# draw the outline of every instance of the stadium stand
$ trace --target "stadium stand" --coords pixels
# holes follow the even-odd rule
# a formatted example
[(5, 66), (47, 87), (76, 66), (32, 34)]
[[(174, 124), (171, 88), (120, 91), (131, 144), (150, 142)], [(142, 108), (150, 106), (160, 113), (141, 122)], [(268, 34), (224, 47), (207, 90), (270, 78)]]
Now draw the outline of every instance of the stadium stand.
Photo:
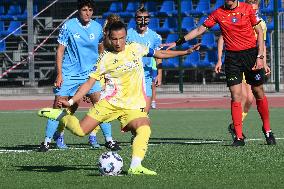
[[(188, 0), (182, 0), (181, 3), (181, 15), (184, 16), (190, 16), (191, 12), (193, 8), (192, 3), (192, 1)], [(176, 16), (178, 15), (178, 11), (176, 9), (173, 13), (175, 17)]]
[(210, 1), (206, 0), (200, 0), (198, 3), (196, 8), (191, 11), (191, 14), (196, 15), (202, 15), (210, 13)]
[(162, 26), (163, 27), (161, 27), (156, 30), (158, 33), (165, 34), (173, 33), (173, 32), (177, 31), (178, 26), (178, 22), (176, 17), (167, 17), (164, 22)]
[[(176, 40), (178, 35), (178, 14), (177, 1), (171, 0), (164, 1), (160, 0), (146, 0), (145, 5), (151, 16), (149, 27), (160, 34), (165, 42), (171, 42)], [(217, 25), (210, 29), (210, 32), (204, 35), (200, 38), (189, 41), (182, 45), (181, 49), (186, 49), (200, 41), (202, 42), (202, 48), (199, 54), (195, 53), (182, 59), (184, 68), (197, 73), (198, 68), (209, 68), (213, 74), (212, 65), (216, 63), (216, 41), (220, 33), (220, 27)], [(203, 23), (209, 13), (223, 4), (225, 0), (181, 0), (181, 19), (182, 35), (183, 35)], [(54, 7), (43, 14), (34, 23), (34, 28), (35, 46), (40, 43), (76, 8), (76, 0), (64, 1), (58, 1)], [(0, 38), (10, 33), (22, 23), (26, 23), (27, 12), (26, 7), (26, 0), (18, 0), (19, 4), (14, 4), (15, 0), (2, 0), (0, 3), (0, 28)], [(140, 1), (119, 1), (112, 0), (108, 1), (96, 1), (97, 5), (95, 9), (95, 18), (102, 26), (105, 19), (110, 13), (116, 13), (123, 17), (129, 27), (135, 26), (134, 15)], [(55, 63), (55, 52), (57, 45), (57, 41), (58, 30), (50, 36), (48, 40), (35, 54), (35, 67), (37, 80), (49, 80), (53, 76)], [(7, 64), (4, 70), (27, 57), (27, 27), (25, 26), (0, 44), (0, 51), (8, 54), (12, 61), (6, 60)], [(271, 40), (270, 35), (274, 29), (274, 24), (271, 9), (273, 6), (272, 0), (262, 0), (263, 7), (261, 9), (266, 18), (268, 29), (266, 45), (271, 48)], [(26, 81), (28, 78), (27, 65), (21, 66), (16, 70), (3, 79), (14, 78)], [(178, 70), (179, 62), (178, 58), (163, 60), (164, 70)], [(34, 0), (34, 14), (40, 11), (46, 4), (42, 2), (50, 3), (53, 0), (41, 1), (43, 0)], [(283, 12), (283, 4), (281, 0), (278, 0), (279, 6)], [(65, 5), (68, 1), (68, 6)]]
[(135, 15), (135, 13), (139, 6), (139, 2), (128, 2), (127, 6), (125, 10), (125, 11), (119, 13), (119, 15), (123, 18), (133, 18)]
[(168, 16), (168, 17), (173, 15), (176, 12), (175, 3), (174, 1), (163, 1), (163, 2), (160, 9), (157, 13), (157, 16), (165, 17)]

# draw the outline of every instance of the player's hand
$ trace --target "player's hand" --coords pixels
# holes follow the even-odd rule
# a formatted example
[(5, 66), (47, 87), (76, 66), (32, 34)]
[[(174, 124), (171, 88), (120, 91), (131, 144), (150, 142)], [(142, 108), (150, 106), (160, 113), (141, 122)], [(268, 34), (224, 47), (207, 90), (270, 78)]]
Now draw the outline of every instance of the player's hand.
[(190, 48), (186, 50), (187, 52), (187, 54), (191, 54), (192, 52), (197, 51), (200, 49), (201, 43), (198, 43), (194, 45)]
[(159, 73), (155, 79), (155, 86), (158, 87), (161, 85), (162, 81), (162, 76), (160, 76)]
[(269, 66), (266, 64), (264, 64), (265, 75), (267, 75), (267, 76), (271, 74), (271, 70)]
[(69, 102), (65, 99), (60, 99), (60, 101), (59, 99), (57, 103), (58, 107), (70, 107), (70, 106)]
[(166, 47), (168, 48), (166, 50), (172, 49), (172, 48), (176, 47), (176, 43), (174, 42), (170, 43), (162, 44), (160, 46), (161, 48)]
[(263, 59), (258, 58), (257, 57), (256, 62), (252, 69), (253, 71), (262, 69), (264, 67), (264, 63)]
[(58, 74), (56, 80), (54, 84), (54, 87), (59, 88), (61, 88), (63, 81), (62, 74)]
[(215, 65), (215, 69), (214, 69), (216, 73), (220, 73), (221, 71), (222, 64), (221, 60), (218, 60), (217, 64)]

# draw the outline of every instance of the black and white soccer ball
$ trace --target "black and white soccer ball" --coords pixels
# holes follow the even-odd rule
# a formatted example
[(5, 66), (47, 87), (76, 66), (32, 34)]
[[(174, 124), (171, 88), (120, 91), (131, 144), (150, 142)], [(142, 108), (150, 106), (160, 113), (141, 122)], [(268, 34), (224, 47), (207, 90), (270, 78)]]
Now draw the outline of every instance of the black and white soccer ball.
[(109, 151), (111, 152), (104, 152), (99, 158), (98, 168), (101, 175), (106, 176), (116, 176), (120, 174), (122, 170), (123, 164), (123, 160), (119, 154), (115, 152)]

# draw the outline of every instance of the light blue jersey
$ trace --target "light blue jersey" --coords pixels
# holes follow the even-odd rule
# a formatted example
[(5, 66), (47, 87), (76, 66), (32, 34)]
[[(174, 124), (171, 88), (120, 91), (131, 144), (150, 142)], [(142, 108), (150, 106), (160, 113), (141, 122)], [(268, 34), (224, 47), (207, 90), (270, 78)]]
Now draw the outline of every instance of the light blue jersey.
[[(60, 44), (65, 46), (64, 56), (63, 54), (62, 68), (63, 82), (61, 88), (55, 88), (54, 91), (55, 95), (60, 96), (73, 96), (77, 90), (83, 83), (87, 81), (88, 77), (97, 61), (98, 55), (98, 47), (99, 43), (102, 39), (103, 34), (101, 25), (97, 21), (92, 20), (84, 27), (76, 17), (67, 21), (62, 27), (59, 34), (58, 41)], [(101, 87), (99, 82), (96, 83), (89, 92), (89, 94), (101, 91)]]
[[(147, 46), (152, 49), (157, 50), (158, 50), (160, 45), (161, 45), (161, 40), (162, 40), (161, 36), (154, 31), (148, 28), (147, 27), (147, 31), (143, 34), (139, 34), (135, 29), (131, 28), (127, 30), (127, 42), (134, 42), (142, 44)], [(146, 87), (146, 95), (149, 97), (153, 96), (152, 95), (152, 87), (151, 89), (152, 83), (152, 70), (153, 62), (151, 57), (143, 57), (142, 62), (143, 60), (145, 77)]]
[(76, 17), (67, 21), (63, 26), (59, 34), (58, 42), (66, 47), (63, 58), (62, 67), (62, 74), (70, 76), (81, 75), (88, 75), (93, 68), (96, 63), (98, 56), (98, 45), (101, 40), (103, 35), (101, 25), (97, 22), (91, 19), (90, 23), (85, 26), (84, 27)]

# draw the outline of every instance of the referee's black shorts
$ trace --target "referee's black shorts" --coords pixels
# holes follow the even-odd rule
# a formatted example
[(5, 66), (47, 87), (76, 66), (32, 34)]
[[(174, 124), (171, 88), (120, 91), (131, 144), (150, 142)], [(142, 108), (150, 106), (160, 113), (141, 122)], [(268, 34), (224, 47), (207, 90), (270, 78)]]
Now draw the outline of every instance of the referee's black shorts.
[(244, 73), (246, 80), (247, 83), (254, 86), (258, 86), (263, 84), (265, 80), (265, 73), (264, 69), (253, 71), (252, 69), (256, 62), (258, 52), (257, 48), (253, 48), (249, 49), (240, 51), (226, 51), (225, 56), (225, 70), (227, 85), (228, 87), (242, 83), (243, 77), (243, 73)]

